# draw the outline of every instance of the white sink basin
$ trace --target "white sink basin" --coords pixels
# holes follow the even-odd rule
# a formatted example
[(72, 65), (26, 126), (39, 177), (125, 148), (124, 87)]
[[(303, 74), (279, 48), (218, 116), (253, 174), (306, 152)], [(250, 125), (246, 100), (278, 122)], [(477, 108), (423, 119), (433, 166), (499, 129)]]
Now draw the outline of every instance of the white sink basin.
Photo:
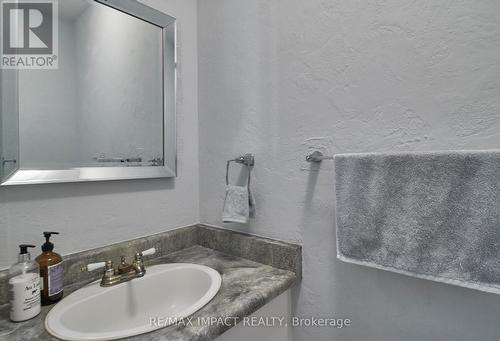
[(100, 287), (99, 281), (90, 284), (76, 291), (57, 304), (48, 314), (45, 321), (45, 326), (48, 332), (54, 336), (64, 340), (109, 340), (132, 336), (152, 331), (167, 326), (169, 321), (174, 322), (175, 318), (180, 319), (187, 317), (203, 307), (216, 295), (220, 288), (222, 280), (220, 274), (215, 270), (205, 266), (193, 264), (165, 264), (148, 267), (145, 277), (135, 279), (112, 287)]

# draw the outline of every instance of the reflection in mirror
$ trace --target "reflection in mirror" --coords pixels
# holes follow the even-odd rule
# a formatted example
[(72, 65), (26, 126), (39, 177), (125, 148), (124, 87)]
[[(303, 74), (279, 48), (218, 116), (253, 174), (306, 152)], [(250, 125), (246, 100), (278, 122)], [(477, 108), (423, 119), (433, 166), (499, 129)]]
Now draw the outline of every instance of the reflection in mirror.
[[(92, 0), (59, 0), (58, 35), (58, 70), (2, 70), (1, 78), (2, 112), (1, 121), (2, 179), (5, 184), (69, 181), (77, 181), (170, 176), (175, 176), (175, 36), (174, 19), (138, 3), (128, 0), (121, 4), (134, 3), (134, 10), (139, 9), (144, 12), (128, 14), (124, 7), (117, 9)], [(148, 13), (163, 17), (170, 25), (162, 27), (147, 18)], [(114, 172), (109, 168), (128, 168), (132, 167), (144, 169), (144, 174), (137, 170)], [(87, 168), (102, 168), (102, 173), (96, 172)], [(163, 170), (151, 172), (151, 167)], [(36, 174), (42, 175), (38, 182)]]
[(8, 177), (15, 172), (17, 167), (19, 158), (18, 127), (18, 113), (17, 88), (18, 75), (16, 70), (3, 70), (0, 75), (0, 109), (2, 114), (0, 117), (0, 134), (1, 132), (0, 143), (1, 156), (0, 173), (2, 179)]

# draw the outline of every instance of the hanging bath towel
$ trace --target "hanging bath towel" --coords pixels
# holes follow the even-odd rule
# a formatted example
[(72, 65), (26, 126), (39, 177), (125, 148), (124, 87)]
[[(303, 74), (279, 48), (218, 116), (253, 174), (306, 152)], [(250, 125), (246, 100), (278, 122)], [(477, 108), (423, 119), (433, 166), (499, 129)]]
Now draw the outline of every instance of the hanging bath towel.
[(378, 153), (364, 154), (344, 154), (335, 156), (337, 243), (338, 258), (344, 261), (431, 280), (443, 282), (490, 292), (500, 293), (500, 151), (458, 151), (454, 152), (425, 152), (382, 154)]

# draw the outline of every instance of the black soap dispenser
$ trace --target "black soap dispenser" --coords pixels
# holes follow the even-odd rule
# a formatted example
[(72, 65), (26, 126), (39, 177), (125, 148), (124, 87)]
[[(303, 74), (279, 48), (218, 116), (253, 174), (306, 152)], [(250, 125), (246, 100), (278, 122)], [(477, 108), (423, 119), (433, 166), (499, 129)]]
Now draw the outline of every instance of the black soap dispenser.
[(50, 237), (54, 234), (60, 234), (57, 232), (43, 232), (46, 241), (41, 247), (43, 252), (36, 259), (36, 260), (40, 267), (41, 285), (41, 299), (42, 305), (46, 305), (54, 303), (60, 300), (63, 296), (64, 279), (63, 260), (61, 256), (57, 253), (53, 252), (54, 244), (50, 242)]

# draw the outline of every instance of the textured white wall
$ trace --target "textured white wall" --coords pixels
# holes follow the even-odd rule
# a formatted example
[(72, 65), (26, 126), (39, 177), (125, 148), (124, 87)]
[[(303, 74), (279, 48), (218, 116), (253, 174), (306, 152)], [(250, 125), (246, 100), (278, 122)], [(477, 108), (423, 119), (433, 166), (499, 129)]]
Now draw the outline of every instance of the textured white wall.
[[(244, 0), (199, 1), (198, 14), (200, 154), (200, 197), (201, 221), (219, 225), (224, 193), (225, 160), (244, 152), (254, 152), (257, 158), (253, 186), (257, 201), (257, 218), (248, 226), (227, 226), (234, 229), (302, 243), (304, 247), (304, 280), (294, 293), (294, 314), (302, 316), (334, 316), (352, 318), (353, 326), (345, 329), (307, 328), (294, 330), (295, 340), (374, 341), (464, 341), (473, 340), (492, 341), (500, 339), (500, 296), (407, 277), (391, 273), (343, 263), (337, 260), (335, 247), (333, 173), (331, 160), (324, 162), (319, 171), (303, 161), (308, 148), (318, 146), (331, 153), (377, 151), (500, 148), (500, 2), (493, 0), (418, 1)], [(317, 136), (329, 138), (307, 140)]]
[(54, 238), (57, 251), (64, 254), (105, 245), (114, 242), (154, 233), (178, 226), (190, 224), (199, 220), (198, 171), (197, 72), (197, 41), (196, 0), (149, 0), (145, 3), (177, 18), (179, 43), (179, 71), (181, 79), (178, 84), (178, 177), (174, 179), (161, 179), (69, 184), (38, 185), (4, 188), (0, 188), (0, 268), (6, 267), (15, 260), (18, 251), (17, 244), (27, 242), (41, 245), (42, 240), (41, 232), (45, 230), (59, 231), (63, 234)]

